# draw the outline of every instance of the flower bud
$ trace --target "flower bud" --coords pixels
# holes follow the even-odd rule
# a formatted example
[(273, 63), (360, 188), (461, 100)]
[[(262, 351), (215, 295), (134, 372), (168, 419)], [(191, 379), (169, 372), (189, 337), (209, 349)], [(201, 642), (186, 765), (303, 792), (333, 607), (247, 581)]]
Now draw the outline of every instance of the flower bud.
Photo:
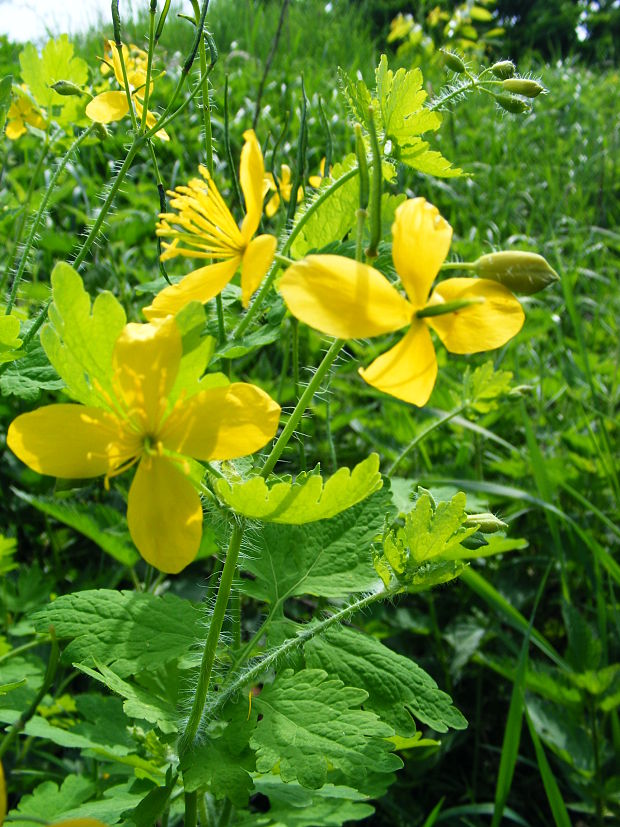
[(494, 96), (498, 104), (507, 111), (513, 114), (522, 114), (530, 111), (530, 108), (528, 104), (519, 98), (508, 94), (499, 94)]
[(96, 122), (93, 124), (94, 128), (94, 133), (98, 139), (102, 141), (106, 140), (109, 136), (109, 132), (106, 127), (105, 124)]
[(545, 91), (544, 87), (535, 80), (523, 78), (509, 78), (502, 81), (502, 88), (508, 92), (520, 95), (529, 98), (536, 98), (541, 92)]
[(440, 49), (441, 54), (443, 55), (446, 66), (452, 71), (457, 74), (462, 74), (467, 70), (462, 59), (456, 54), (448, 50)]
[(477, 526), (479, 531), (484, 534), (491, 534), (508, 527), (506, 523), (501, 520), (490, 512), (483, 512), (485, 513), (469, 514), (463, 524), (464, 527), (468, 527)]
[(558, 275), (548, 263), (544, 257), (536, 253), (520, 251), (502, 251), (481, 256), (473, 263), (472, 268), (482, 278), (494, 280), (502, 284), (512, 291), (528, 295), (541, 291), (550, 284), (559, 279)]
[(62, 96), (80, 96), (85, 94), (84, 90), (72, 82), (65, 80), (60, 80), (51, 85), (51, 88), (56, 92)]
[(497, 78), (502, 80), (513, 76), (515, 72), (515, 66), (513, 62), (509, 60), (505, 60), (494, 63), (490, 68), (491, 71)]

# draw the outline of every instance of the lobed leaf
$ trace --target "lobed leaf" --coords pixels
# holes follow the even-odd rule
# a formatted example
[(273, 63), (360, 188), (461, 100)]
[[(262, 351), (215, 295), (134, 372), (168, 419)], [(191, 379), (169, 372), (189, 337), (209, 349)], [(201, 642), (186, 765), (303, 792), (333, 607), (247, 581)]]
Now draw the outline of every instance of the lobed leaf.
[(38, 632), (45, 632), (53, 623), (58, 640), (72, 639), (62, 654), (64, 662), (92, 663), (94, 658), (103, 664), (111, 666), (118, 675), (122, 677), (145, 670), (155, 669), (163, 664), (186, 654), (195, 641), (204, 636), (200, 613), (190, 602), (170, 594), (160, 597), (147, 593), (98, 589), (63, 595), (35, 614), (32, 619)]
[(381, 533), (386, 515), (392, 509), (390, 496), (385, 489), (374, 494), (366, 500), (330, 519), (308, 524), (303, 527), (272, 524), (263, 524), (254, 537), (252, 556), (247, 556), (239, 563), (244, 570), (254, 575), (254, 580), (243, 580), (241, 586), (245, 593), (281, 609), (287, 597), (309, 594), (331, 598), (345, 597), (351, 594), (376, 588), (378, 580), (372, 564), (370, 546), (377, 533)]
[(313, 789), (321, 788), (328, 779), (328, 770), (334, 768), (343, 772), (352, 785), (363, 780), (369, 770), (389, 773), (403, 765), (400, 759), (389, 752), (390, 745), (385, 739), (393, 734), (391, 728), (379, 720), (375, 714), (359, 707), (367, 699), (367, 693), (360, 689), (346, 686), (320, 669), (308, 669), (295, 673), (291, 670), (283, 671), (271, 685), (266, 686), (254, 702), (261, 717), (250, 743), (257, 750), (257, 771), (268, 772), (278, 765), (282, 780), (286, 782), (296, 780), (303, 786)]
[(294, 482), (280, 482), (269, 487), (262, 477), (257, 476), (239, 484), (232, 484), (222, 478), (215, 483), (217, 494), (236, 512), (248, 517), (268, 522), (298, 525), (331, 518), (365, 499), (382, 487), (378, 454), (372, 454), (351, 471), (347, 468), (341, 468), (325, 482), (319, 474), (300, 474)]
[(343, 681), (346, 685), (360, 688), (369, 693), (363, 707), (374, 712), (394, 729), (397, 734), (408, 736), (416, 731), (411, 715), (438, 732), (446, 732), (448, 728), (463, 729), (467, 726), (466, 718), (453, 706), (451, 697), (438, 688), (436, 682), (413, 661), (394, 652), (374, 638), (345, 627), (331, 628), (321, 636), (314, 638), (304, 645), (307, 668), (322, 669)]
[(120, 304), (110, 292), (100, 293), (91, 305), (91, 300), (78, 273), (66, 262), (58, 262), (51, 275), (53, 303), (49, 307), (49, 322), (41, 329), (41, 343), (50, 361), (66, 384), (68, 395), (87, 405), (103, 406), (101, 390), (111, 395), (112, 354), (115, 343), (126, 322), (125, 312)]

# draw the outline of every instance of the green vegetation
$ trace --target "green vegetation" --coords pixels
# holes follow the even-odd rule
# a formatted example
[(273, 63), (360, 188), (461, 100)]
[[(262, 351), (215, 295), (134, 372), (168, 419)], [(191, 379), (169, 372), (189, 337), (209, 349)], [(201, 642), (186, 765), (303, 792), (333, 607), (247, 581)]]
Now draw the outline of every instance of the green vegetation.
[[(171, 140), (147, 139), (130, 117), (96, 126), (85, 113), (91, 97), (120, 88), (101, 61), (112, 24), (77, 41), (57, 40), (43, 51), (0, 42), (0, 234), (3, 240), (0, 357), (1, 475), (0, 584), (0, 752), (9, 799), (7, 823), (28, 826), (90, 817), (108, 825), (387, 825), (614, 824), (620, 817), (620, 614), (618, 412), (620, 218), (618, 72), (598, 28), (603, 12), (616, 21), (613, 3), (589, 12), (590, 36), (582, 46), (567, 36), (550, 55), (540, 55), (541, 31), (508, 26), (509, 3), (439, 3), (451, 14), (465, 5), (469, 16), (451, 42), (425, 6), (418, 19), (426, 39), (387, 37), (401, 3), (211, 1), (195, 63), (176, 105), (193, 98), (165, 127)], [(179, 573), (166, 575), (140, 558), (126, 514), (130, 487), (152, 454), (147, 444), (137, 470), (90, 479), (54, 479), (25, 466), (3, 441), (15, 417), (60, 402), (105, 407), (121, 381), (111, 368), (120, 331), (172, 280), (204, 265), (190, 257), (159, 257), (170, 236), (155, 234), (158, 213), (175, 211), (161, 196), (209, 169), (235, 221), (249, 210), (237, 172), (252, 127), (283, 203), (256, 233), (278, 236), (278, 255), (248, 311), (242, 307), (238, 276), (203, 307), (194, 303), (177, 315), (178, 374), (164, 395), (171, 404), (248, 383), (283, 407), (277, 447), (268, 436), (239, 459), (178, 449), (174, 470), (201, 501), (205, 519), (196, 559)], [(518, 294), (527, 318), (520, 334), (493, 351), (461, 356), (437, 346), (438, 379), (428, 403), (420, 408), (371, 387), (357, 372), (403, 338), (402, 331), (341, 342), (296, 320), (281, 297), (280, 282), (289, 262), (316, 253), (362, 259), (397, 284), (391, 230), (398, 206), (417, 196), (431, 201), (454, 229), (446, 276), (474, 276), (458, 265), (502, 249), (538, 253), (545, 291)], [(197, 25), (169, 12), (138, 102), (160, 117), (172, 101)], [(512, 57), (519, 77), (542, 85), (548, 94), (516, 95), (489, 66)], [(146, 47), (165, 3), (155, 16), (122, 26), (122, 42)], [(550, 28), (567, 15), (572, 3), (548, 4)], [(181, 510), (179, 493), (159, 509), (169, 515)], [(61, 95), (60, 79), (88, 93)], [(308, 184), (326, 157), (319, 188)], [(281, 164), (292, 168), (289, 195)], [(183, 9), (197, 20), (202, 2)]]

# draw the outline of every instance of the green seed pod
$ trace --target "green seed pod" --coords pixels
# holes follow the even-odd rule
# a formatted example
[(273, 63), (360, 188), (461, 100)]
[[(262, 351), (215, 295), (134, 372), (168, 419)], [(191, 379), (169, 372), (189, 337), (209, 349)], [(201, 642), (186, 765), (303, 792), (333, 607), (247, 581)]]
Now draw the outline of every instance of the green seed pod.
[(525, 102), (519, 98), (508, 94), (499, 94), (494, 96), (498, 104), (507, 111), (513, 114), (522, 114), (530, 111), (530, 106)]
[(85, 94), (85, 91), (75, 84), (69, 81), (63, 80), (59, 80), (50, 86), (54, 91), (63, 96), (80, 96)]
[(445, 65), (452, 71), (457, 74), (462, 74), (467, 70), (462, 59), (456, 54), (448, 50), (440, 49), (440, 51), (444, 58)]
[(511, 78), (515, 72), (515, 66), (513, 62), (509, 60), (504, 60), (495, 63), (490, 68), (491, 72), (499, 79), (503, 80), (504, 79)]
[(502, 88), (508, 92), (520, 95), (529, 98), (536, 98), (541, 92), (545, 91), (544, 87), (535, 80), (520, 78), (509, 78), (502, 81)]
[(478, 526), (479, 531), (484, 534), (491, 534), (508, 527), (506, 523), (501, 520), (490, 512), (468, 515), (463, 524), (465, 527)]
[(519, 251), (502, 251), (481, 256), (473, 263), (472, 267), (479, 277), (494, 280), (504, 285), (512, 291), (527, 295), (531, 295), (542, 290), (550, 284), (559, 280), (559, 276), (542, 256), (535, 253)]

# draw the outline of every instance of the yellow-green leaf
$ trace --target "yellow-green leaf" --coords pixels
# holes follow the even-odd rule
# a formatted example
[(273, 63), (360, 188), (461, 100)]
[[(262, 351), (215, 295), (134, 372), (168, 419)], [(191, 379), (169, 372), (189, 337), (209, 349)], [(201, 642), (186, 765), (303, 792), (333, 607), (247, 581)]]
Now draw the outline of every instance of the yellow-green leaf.
[(215, 485), (217, 493), (233, 510), (248, 517), (264, 521), (297, 525), (330, 518), (363, 500), (382, 487), (378, 454), (371, 454), (367, 459), (360, 463), (351, 471), (347, 468), (341, 468), (325, 483), (319, 474), (305, 475), (300, 474), (294, 482), (278, 482), (270, 488), (262, 477), (255, 477), (234, 486), (224, 479), (218, 480)]

